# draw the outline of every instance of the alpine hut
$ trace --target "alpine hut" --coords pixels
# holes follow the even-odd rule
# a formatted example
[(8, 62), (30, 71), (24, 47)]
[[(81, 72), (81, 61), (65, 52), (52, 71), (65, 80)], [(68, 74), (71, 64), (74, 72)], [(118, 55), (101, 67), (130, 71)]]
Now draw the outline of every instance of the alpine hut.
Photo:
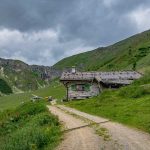
[(117, 88), (131, 84), (134, 80), (139, 79), (141, 76), (141, 74), (135, 71), (123, 71), (105, 72), (77, 72), (75, 68), (73, 68), (71, 72), (63, 72), (61, 77), (60, 80), (64, 85), (66, 88), (66, 96), (67, 100), (78, 99), (83, 99), (92, 97), (97, 95), (105, 88)]

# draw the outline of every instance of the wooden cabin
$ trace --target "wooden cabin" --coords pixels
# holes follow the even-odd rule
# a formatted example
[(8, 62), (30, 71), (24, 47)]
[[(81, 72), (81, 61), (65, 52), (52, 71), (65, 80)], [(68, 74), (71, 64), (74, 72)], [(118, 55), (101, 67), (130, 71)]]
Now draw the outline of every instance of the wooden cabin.
[(73, 68), (72, 72), (63, 72), (62, 76), (61, 76), (60, 80), (64, 85), (66, 88), (66, 96), (67, 100), (80, 99), (91, 98), (89, 97), (97, 96), (105, 88), (117, 88), (131, 84), (134, 80), (139, 79), (141, 76), (141, 74), (137, 72), (133, 71), (124, 71), (106, 72), (76, 72), (75, 68), (74, 70)]

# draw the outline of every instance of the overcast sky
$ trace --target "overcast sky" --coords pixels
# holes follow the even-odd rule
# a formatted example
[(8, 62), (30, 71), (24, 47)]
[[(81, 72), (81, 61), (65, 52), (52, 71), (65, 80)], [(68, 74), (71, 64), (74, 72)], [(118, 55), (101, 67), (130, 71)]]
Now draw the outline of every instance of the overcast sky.
[(137, 33), (145, 30), (150, 29), (150, 0), (0, 0), (0, 57), (7, 58), (19, 59), (24, 61), (29, 64), (52, 65), (61, 59), (67, 56), (90, 50), (102, 46), (106, 46), (110, 44), (114, 43), (127, 37)]

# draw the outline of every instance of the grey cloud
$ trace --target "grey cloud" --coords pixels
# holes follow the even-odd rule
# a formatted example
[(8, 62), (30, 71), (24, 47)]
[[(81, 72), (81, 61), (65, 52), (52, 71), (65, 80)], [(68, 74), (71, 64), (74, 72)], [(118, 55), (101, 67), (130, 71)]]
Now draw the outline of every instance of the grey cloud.
[(150, 5), (150, 1), (148, 0), (124, 0), (126, 1), (122, 0), (117, 0), (117, 4), (116, 2), (115, 5), (112, 5), (111, 9), (114, 9), (112, 10), (120, 14), (120, 13), (123, 14), (121, 13), (126, 13), (135, 9), (139, 7), (149, 7)]
[[(122, 22), (122, 24), (118, 23), (125, 14), (134, 9), (142, 5), (149, 5), (150, 3), (148, 0), (141, 1), (141, 0), (109, 0), (110, 1), (112, 1), (112, 5), (108, 8), (104, 5), (103, 1), (108, 1), (108, 0), (88, 0), (90, 1), (82, 0), (40, 0), (14, 0), (16, 1), (8, 0), (0, 0), (1, 3), (0, 8), (0, 25), (5, 27), (17, 29), (24, 32), (28, 31), (37, 30), (41, 30), (51, 28), (55, 29), (59, 28), (62, 33), (60, 39), (66, 40), (74, 38), (80, 38), (86, 41), (92, 39), (89, 44), (100, 44), (105, 45), (107, 42), (103, 40), (103, 35), (105, 38), (106, 32), (113, 28), (111, 35), (115, 35), (113, 31), (117, 32), (117, 28), (123, 29), (129, 35), (134, 33), (131, 22), (126, 19), (126, 29), (124, 25), (125, 22)], [(115, 41), (112, 39), (108, 39), (109, 43)], [(122, 35), (124, 38), (128, 35)], [(117, 41), (121, 35), (118, 36)], [(101, 41), (102, 43), (98, 42)]]
[(58, 1), (58, 0), (14, 0), (16, 1), (8, 0), (0, 0), (0, 22), (1, 26), (5, 26), (7, 27), (16, 29), (16, 28), (22, 31), (33, 30), (42, 30), (46, 28), (55, 27), (64, 16), (63, 14), (68, 13), (68, 10), (71, 11), (71, 7), (73, 7), (73, 2), (72, 2), (69, 0)]
[[(8, 32), (15, 31), (19, 32), (18, 34), (12, 33), (12, 37), (0, 42), (0, 57), (10, 57), (12, 58), (19, 57), (30, 63), (43, 64), (51, 65), (60, 59), (69, 55), (79, 52), (79, 49), (83, 50), (96, 47), (108, 45), (127, 37), (141, 31), (137, 26), (136, 22), (129, 17), (131, 12), (132, 12), (140, 7), (144, 9), (149, 8), (150, 4), (150, 0), (125, 0), (81, 0), (0, 0), (0, 34), (3, 29), (8, 29)], [(49, 31), (50, 29), (55, 33), (57, 37), (48, 37)], [(44, 34), (40, 32), (45, 32)]]

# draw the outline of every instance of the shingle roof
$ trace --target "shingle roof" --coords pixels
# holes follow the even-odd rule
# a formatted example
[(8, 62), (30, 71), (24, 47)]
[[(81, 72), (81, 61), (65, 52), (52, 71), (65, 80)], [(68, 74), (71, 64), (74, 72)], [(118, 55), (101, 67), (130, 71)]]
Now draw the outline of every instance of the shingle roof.
[(60, 80), (93, 80), (95, 76), (95, 74), (94, 73), (86, 72), (75, 72), (77, 73), (64, 72), (61, 77)]
[(99, 82), (108, 82), (115, 83), (130, 84), (132, 81), (133, 80), (137, 79), (141, 77), (141, 74), (135, 71), (117, 71), (113, 72), (78, 72), (74, 73), (66, 72), (63, 73), (60, 79), (62, 81), (73, 81), (71, 80), (78, 81), (91, 81), (95, 79)]
[(133, 81), (134, 80), (130, 80), (124, 79), (126, 80), (122, 80), (118, 79), (120, 80), (102, 80), (101, 82), (109, 84), (119, 84), (128, 85), (132, 83)]

